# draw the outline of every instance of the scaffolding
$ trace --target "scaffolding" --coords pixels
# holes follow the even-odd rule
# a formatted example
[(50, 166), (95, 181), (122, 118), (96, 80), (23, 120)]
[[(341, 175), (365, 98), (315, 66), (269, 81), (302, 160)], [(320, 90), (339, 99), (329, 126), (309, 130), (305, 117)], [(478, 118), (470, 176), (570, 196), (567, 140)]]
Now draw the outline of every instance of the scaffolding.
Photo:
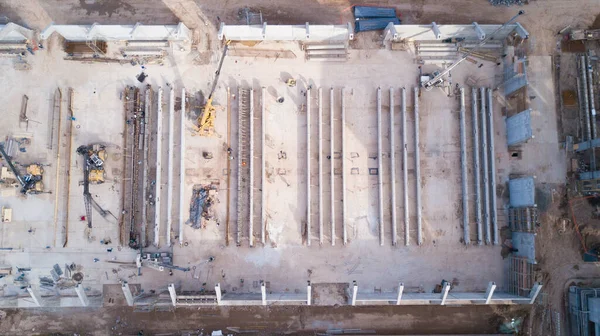
[(525, 297), (529, 296), (531, 291), (534, 286), (534, 273), (533, 264), (525, 257), (510, 256), (509, 259), (509, 265), (507, 277), (506, 289), (507, 293)]

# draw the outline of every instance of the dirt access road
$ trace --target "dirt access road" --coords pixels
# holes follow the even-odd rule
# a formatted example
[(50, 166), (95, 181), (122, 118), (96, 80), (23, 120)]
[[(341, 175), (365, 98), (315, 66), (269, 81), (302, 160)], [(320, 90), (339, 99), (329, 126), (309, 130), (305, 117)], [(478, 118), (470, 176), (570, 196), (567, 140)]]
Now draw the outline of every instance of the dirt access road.
[[(404, 23), (468, 23), (475, 21), (482, 23), (501, 23), (509, 19), (521, 8), (527, 12), (519, 20), (531, 34), (531, 55), (553, 55), (556, 48), (556, 33), (568, 24), (575, 28), (589, 26), (600, 10), (594, 0), (565, 1), (561, 0), (534, 1), (523, 7), (493, 7), (485, 0), (440, 0), (390, 1), (303, 0), (301, 4), (295, 0), (256, 0), (234, 1), (210, 0), (201, 1), (179, 0), (0, 0), (0, 16), (6, 16), (12, 21), (40, 30), (52, 22), (63, 24), (124, 23), (170, 24), (181, 21), (190, 27), (198, 29), (199, 50), (215, 50), (215, 28), (219, 22), (241, 23), (240, 9), (246, 6), (262, 11), (265, 21), (273, 24), (330, 23), (344, 23), (352, 20), (350, 9), (354, 4), (395, 6), (401, 14)], [(512, 317), (520, 313), (511, 311), (522, 307), (382, 307), (296, 308), (225, 308), (194, 310), (179, 310), (175, 313), (132, 313), (130, 309), (113, 307), (95, 310), (65, 309), (58, 311), (39, 310), (5, 311), (6, 316), (0, 320), (0, 332), (6, 335), (18, 335), (51, 332), (74, 332), (99, 335), (114, 334), (132, 334), (141, 329), (154, 333), (171, 331), (222, 328), (234, 326), (258, 331), (263, 334), (280, 331), (303, 331), (332, 328), (359, 328), (391, 333), (467, 333), (494, 332), (500, 316)], [(575, 233), (571, 228), (561, 235), (557, 234), (555, 223), (567, 215), (561, 186), (542, 186), (541, 192), (553, 196), (542, 217), (542, 229), (537, 238), (544, 243), (538, 245), (540, 273), (545, 284), (546, 300), (551, 308), (560, 310), (563, 303), (563, 290), (569, 279), (598, 276), (597, 266), (581, 264)], [(538, 331), (541, 322), (537, 313), (529, 322), (527, 331), (535, 335), (545, 333)]]

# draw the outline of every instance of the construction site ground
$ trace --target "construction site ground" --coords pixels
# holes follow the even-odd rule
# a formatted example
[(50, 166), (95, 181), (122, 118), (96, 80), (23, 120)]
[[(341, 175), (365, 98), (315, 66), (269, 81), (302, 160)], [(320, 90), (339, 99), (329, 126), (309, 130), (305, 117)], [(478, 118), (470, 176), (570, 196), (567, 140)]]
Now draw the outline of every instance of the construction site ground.
[[(18, 162), (47, 164), (44, 185), (54, 193), (21, 198), (0, 193), (0, 204), (8, 200), (13, 210), (13, 223), (1, 225), (1, 247), (15, 249), (1, 254), (0, 262), (31, 269), (31, 280), (48, 273), (54, 264), (80, 264), (85, 286), (98, 291), (121, 280), (143, 284), (143, 289), (163, 291), (169, 282), (190, 291), (219, 282), (225, 291), (259, 291), (258, 281), (268, 280), (270, 292), (304, 292), (307, 279), (317, 283), (358, 282), (362, 291), (392, 291), (400, 280), (410, 289), (429, 291), (443, 279), (454, 280), (457, 291), (483, 291), (490, 279), (502, 284), (504, 272), (500, 246), (463, 246), (460, 218), (460, 153), (458, 135), (458, 102), (439, 91), (424, 92), (421, 101), (421, 148), (424, 245), (416, 246), (416, 231), (411, 232), (411, 246), (404, 247), (402, 220), (398, 220), (398, 246), (391, 247), (390, 225), (386, 226), (385, 246), (379, 246), (377, 219), (377, 178), (367, 173), (377, 162), (368, 158), (377, 152), (375, 94), (378, 86), (384, 91), (384, 121), (389, 117), (387, 89), (406, 87), (410, 112), (418, 70), (412, 54), (382, 49), (380, 34), (366, 34), (353, 43), (348, 63), (309, 63), (297, 45), (269, 47), (294, 50), (297, 58), (258, 58), (230, 56), (225, 61), (215, 100), (219, 105), (215, 138), (186, 137), (186, 200), (190, 199), (193, 185), (219, 180), (218, 210), (221, 226), (211, 222), (204, 228), (195, 230), (186, 225), (184, 235), (187, 246), (173, 246), (175, 264), (197, 268), (197, 272), (167, 274), (144, 268), (141, 277), (131, 264), (137, 252), (118, 244), (119, 229), (117, 221), (94, 214), (94, 227), (90, 232), (79, 218), (83, 215), (81, 157), (72, 154), (69, 194), (55, 189), (56, 149), (48, 150), (49, 117), (56, 88), (74, 89), (74, 150), (79, 144), (107, 143), (107, 183), (91, 187), (92, 195), (103, 207), (118, 215), (121, 199), (122, 135), (124, 127), (122, 91), (126, 85), (136, 85), (140, 66), (65, 62), (58, 39), (52, 39), (45, 49), (28, 58), (33, 70), (16, 72), (10, 60), (0, 60), (2, 134), (34, 133), (26, 152), (18, 154)], [(579, 244), (572, 226), (558, 233), (561, 220), (569, 215), (565, 207), (567, 159), (561, 144), (569, 118), (557, 112), (552, 56), (556, 55), (557, 32), (568, 25), (581, 28), (589, 26), (598, 14), (595, 1), (533, 1), (525, 7), (493, 7), (486, 1), (412, 1), (398, 4), (387, 1), (370, 1), (370, 5), (394, 5), (402, 15), (403, 23), (503, 23), (523, 8), (527, 13), (518, 20), (529, 32), (529, 102), (532, 107), (535, 139), (529, 142), (519, 160), (510, 159), (505, 144), (504, 120), (498, 117), (494, 120), (499, 191), (510, 174), (535, 174), (542, 226), (538, 235), (538, 265), (544, 285), (543, 305), (536, 305), (525, 330), (545, 336), (540, 314), (546, 308), (564, 313), (563, 291), (569, 279), (598, 276), (597, 266), (581, 263)], [(96, 334), (131, 334), (141, 329), (156, 333), (200, 329), (235, 327), (262, 332), (321, 330), (335, 328), (359, 328), (389, 333), (492, 333), (502, 319), (527, 314), (523, 307), (423, 307), (406, 309), (402, 307), (337, 308), (325, 311), (318, 307), (203, 308), (198, 312), (178, 308), (175, 313), (133, 313), (126, 308), (108, 305), (95, 309), (7, 310), (0, 320), (2, 334), (69, 332)], [(341, 1), (272, 2), (168, 1), (0, 1), (0, 14), (19, 24), (41, 30), (52, 22), (64, 24), (120, 23), (175, 24), (180, 21), (197, 30), (198, 54), (177, 51), (161, 65), (147, 65), (148, 84), (168, 90), (167, 82), (190, 93), (207, 92), (221, 50), (215, 34), (219, 22), (241, 23), (240, 10), (245, 6), (261, 11), (269, 24), (344, 23), (352, 20), (350, 8), (355, 2)], [(353, 163), (348, 154), (346, 168), (359, 167), (359, 176), (348, 175), (349, 244), (343, 247), (339, 235), (333, 247), (327, 234), (321, 247), (316, 239), (307, 248), (302, 227), (306, 205), (306, 113), (302, 111), (306, 86), (313, 84), (313, 121), (316, 117), (316, 87), (323, 87), (325, 120), (328, 116), (329, 87), (346, 88), (347, 124), (346, 151), (359, 154)], [(266, 183), (268, 244), (248, 248), (247, 234), (238, 248), (234, 242), (235, 215), (231, 218), (229, 247), (225, 245), (226, 175), (227, 156), (223, 149), (227, 138), (226, 89), (240, 86), (253, 87), (258, 101), (261, 86), (267, 89), (267, 166), (277, 173)], [(497, 86), (501, 69), (490, 63), (481, 68), (466, 62), (451, 74), (454, 83), (464, 84), (468, 76), (478, 80), (477, 86)], [(53, 216), (55, 202), (69, 198), (68, 246), (64, 249), (55, 244), (60, 233)], [(414, 168), (414, 120), (409, 112), (408, 127), (409, 168)], [(18, 124), (22, 94), (29, 96), (27, 129)], [(298, 79), (298, 86), (289, 89), (283, 81), (288, 76)], [(414, 171), (409, 172), (410, 199), (414, 198)], [(236, 191), (232, 187), (230, 207), (235, 214)], [(507, 194), (500, 192), (498, 208), (503, 208)], [(212, 160), (202, 159), (203, 150), (215, 153)], [(402, 204), (402, 183), (398, 184), (398, 204)], [(389, 161), (384, 160), (384, 176), (389, 176)], [(396, 124), (399, 120), (399, 99), (396, 95)], [(189, 131), (195, 121), (189, 117), (185, 124)], [(275, 102), (277, 96), (286, 98), (282, 105)], [(214, 263), (204, 263), (210, 255), (215, 257)], [(329, 172), (329, 160), (325, 159), (325, 172)], [(288, 159), (277, 159), (282, 150)], [(234, 121), (232, 140), (237, 140)], [(311, 178), (316, 182), (316, 164)], [(313, 240), (319, 231), (313, 226)], [(99, 243), (110, 238), (109, 246)]]

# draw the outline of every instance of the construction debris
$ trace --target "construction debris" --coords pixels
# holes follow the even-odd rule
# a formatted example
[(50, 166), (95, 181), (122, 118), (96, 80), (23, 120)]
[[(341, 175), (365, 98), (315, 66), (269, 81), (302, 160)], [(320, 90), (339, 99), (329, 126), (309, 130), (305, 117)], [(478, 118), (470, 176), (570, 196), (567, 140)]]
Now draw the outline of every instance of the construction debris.
[(220, 225), (219, 221), (216, 215), (216, 210), (213, 206), (219, 202), (217, 197), (218, 193), (216, 184), (209, 184), (211, 185), (197, 186), (194, 187), (190, 206), (190, 216), (187, 224), (191, 225), (193, 229), (206, 228), (206, 221), (216, 221), (217, 225)]

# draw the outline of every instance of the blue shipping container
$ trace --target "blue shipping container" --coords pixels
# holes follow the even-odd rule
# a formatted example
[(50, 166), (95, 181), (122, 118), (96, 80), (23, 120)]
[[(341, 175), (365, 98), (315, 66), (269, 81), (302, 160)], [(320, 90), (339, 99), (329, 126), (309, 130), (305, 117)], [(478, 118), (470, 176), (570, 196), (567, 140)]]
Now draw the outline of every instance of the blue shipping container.
[(353, 6), (353, 12), (355, 19), (372, 18), (396, 18), (396, 12), (395, 8), (387, 7), (380, 7), (358, 6)]
[(359, 20), (355, 21), (355, 33), (364, 32), (364, 31), (383, 30), (391, 21), (395, 25), (399, 25), (401, 21), (397, 18), (376, 18), (378, 19), (373, 19)]

